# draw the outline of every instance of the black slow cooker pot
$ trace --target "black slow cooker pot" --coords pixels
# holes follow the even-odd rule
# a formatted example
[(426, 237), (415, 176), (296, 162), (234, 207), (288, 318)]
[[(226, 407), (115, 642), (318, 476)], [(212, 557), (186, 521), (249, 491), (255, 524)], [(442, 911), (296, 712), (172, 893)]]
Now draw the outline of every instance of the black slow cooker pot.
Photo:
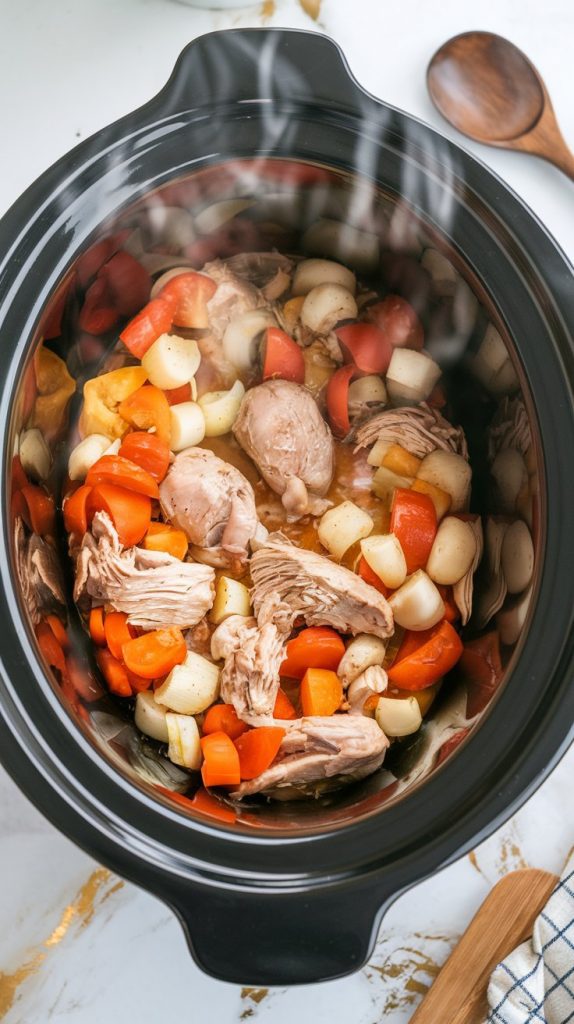
[[(166, 87), (150, 103), (83, 143), (47, 171), (17, 202), (0, 223), (0, 350), (3, 442), (0, 619), (0, 757), (20, 788), (55, 825), (105, 865), (166, 901), (182, 922), (193, 956), (205, 971), (223, 980), (256, 984), (290, 984), (333, 978), (360, 968), (372, 949), (382, 915), (397, 896), (483, 839), (529, 796), (562, 755), (572, 736), (574, 693), (572, 683), (574, 586), (573, 385), (574, 280), (564, 255), (524, 205), (484, 166), (426, 126), (368, 95), (351, 76), (337, 45), (321, 35), (282, 30), (238, 30), (207, 35), (185, 48)], [(77, 260), (103, 238), (128, 237), (142, 210), (184, 207), (188, 213), (239, 196), (233, 223), (218, 209), (216, 230), (201, 237), (196, 260), (243, 248), (306, 249), (325, 256), (314, 223), (349, 224), (369, 235), (369, 260), (362, 242), (349, 259), (378, 289), (401, 291), (416, 304), (420, 297), (412, 241), (419, 227), (472, 288), (506, 345), (528, 417), (538, 482), (534, 519), (535, 567), (530, 605), (520, 637), (504, 651), (505, 679), (487, 708), (473, 718), (463, 743), (442, 746), (442, 756), (425, 760), (433, 723), (372, 778), (313, 801), (249, 805), (236, 811), (212, 798), (190, 801), (159, 755), (147, 749), (118, 703), (107, 697), (72, 701), (42, 660), (15, 562), (14, 509), (11, 504), (13, 456), (41, 389), (32, 360), (41, 341), (62, 357), (80, 385), (103, 361), (107, 341), (53, 327), (66, 301), (68, 317), (78, 294)], [(475, 459), (475, 506), (488, 513), (491, 496), (484, 439), (492, 409), (464, 365), (475, 337), (448, 334), (440, 302), (429, 328), (452, 380)], [(86, 639), (71, 600), (71, 575), (63, 532), (57, 553), (66, 579), (70, 628), (79, 654), (88, 660)], [(55, 460), (48, 484), (58, 496), (63, 474), (58, 454), (67, 431), (56, 420), (44, 430)], [(158, 268), (181, 256), (174, 240), (151, 247)], [(68, 409), (73, 424), (80, 388)], [(448, 736), (461, 738), (453, 716)]]

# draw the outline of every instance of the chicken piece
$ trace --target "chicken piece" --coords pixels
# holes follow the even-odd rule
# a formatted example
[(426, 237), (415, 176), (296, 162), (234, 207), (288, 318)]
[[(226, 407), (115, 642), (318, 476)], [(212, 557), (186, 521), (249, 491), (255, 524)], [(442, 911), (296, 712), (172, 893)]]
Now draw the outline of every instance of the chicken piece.
[(323, 555), (293, 545), (281, 533), (275, 533), (253, 554), (250, 567), (253, 584), (251, 599), (260, 627), (267, 622), (274, 622), (286, 635), (292, 630), (295, 620), (302, 617), (307, 625), (330, 625), (342, 633), (369, 633), (384, 639), (393, 633), (393, 616), (390, 606), (382, 594), (348, 569), (331, 561)]
[(192, 553), (196, 559), (207, 564), (240, 572), (246, 565), (249, 554), (249, 541), (258, 534), (259, 526), (253, 489), (241, 472), (205, 448), (191, 447), (177, 454), (160, 488), (160, 502), (164, 516), (185, 533), (193, 546)]
[(356, 435), (356, 451), (372, 445), (378, 440), (398, 444), (420, 458), (437, 449), (453, 452), (468, 460), (468, 452), (464, 430), (460, 427), (455, 427), (446, 420), (439, 411), (430, 407), (425, 402), (418, 406), (390, 409), (377, 414), (358, 429)]
[(97, 512), (92, 523), (92, 532), (85, 535), (77, 558), (74, 598), (79, 604), (87, 594), (97, 604), (109, 604), (116, 610), (126, 613), (130, 624), (149, 630), (174, 626), (186, 628), (196, 625), (205, 615), (213, 603), (215, 591), (213, 568), (201, 564), (184, 562), (166, 553), (133, 547), (123, 550), (109, 516), (102, 512)]
[(334, 471), (334, 442), (328, 426), (323, 419), (311, 394), (301, 385), (282, 380), (269, 380), (246, 392), (232, 430), (240, 445), (253, 460), (267, 483), (282, 499), (283, 505), (294, 519), (308, 513), (319, 515), (331, 504), (323, 499), (330, 486)]
[(238, 276), (230, 267), (230, 260), (224, 261), (218, 259), (206, 264), (202, 271), (214, 280), (217, 285), (216, 291), (207, 304), (210, 332), (216, 339), (221, 339), (229, 322), (235, 317), (249, 311), (265, 305), (265, 299), (259, 289), (248, 281)]
[(44, 540), (36, 534), (27, 535), (22, 519), (18, 517), (15, 522), (14, 533), (17, 573), (24, 602), (29, 612), (32, 623), (36, 624), (45, 616), (52, 613), (61, 614), (66, 605), (66, 601), (60, 565), (56, 551)]
[(212, 645), (212, 651), (226, 659), (221, 674), (221, 696), (224, 701), (233, 705), (239, 718), (251, 725), (273, 724), (273, 711), (279, 687), (279, 669), (284, 656), (285, 638), (271, 621), (258, 628), (254, 619), (232, 616), (217, 629), (222, 631)]
[(225, 265), (228, 271), (247, 281), (264, 292), (266, 287), (277, 279), (278, 273), (287, 276), (287, 285), (294, 263), (287, 257), (276, 251), (271, 252), (246, 252), (233, 255), (225, 260)]
[(253, 780), (243, 782), (230, 796), (239, 799), (257, 793), (278, 790), (286, 787), (310, 784), (328, 778), (340, 777), (341, 783), (354, 781), (365, 777), (378, 769), (382, 764), (389, 741), (373, 719), (357, 715), (336, 714), (328, 717), (309, 717), (279, 723), (286, 731), (276, 758), (272, 765)]

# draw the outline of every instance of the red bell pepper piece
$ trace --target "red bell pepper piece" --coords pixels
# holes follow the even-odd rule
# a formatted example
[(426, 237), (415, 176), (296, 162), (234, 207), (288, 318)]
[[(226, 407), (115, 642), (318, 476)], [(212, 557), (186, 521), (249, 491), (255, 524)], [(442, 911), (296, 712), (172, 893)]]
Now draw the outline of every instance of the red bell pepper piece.
[(262, 350), (263, 358), (263, 380), (277, 378), (303, 384), (305, 380), (305, 364), (303, 354), (298, 344), (283, 331), (279, 328), (271, 327), (265, 331)]
[(202, 329), (209, 327), (207, 303), (213, 296), (217, 287), (216, 282), (206, 275), (192, 271), (175, 276), (167, 282), (160, 292), (160, 298), (172, 302), (174, 307), (173, 322), (177, 326), (189, 328)]
[(98, 277), (105, 280), (115, 308), (121, 316), (134, 316), (148, 300), (152, 284), (150, 275), (140, 263), (128, 252), (121, 250), (113, 255), (101, 268), (98, 273)]
[(414, 309), (405, 299), (398, 295), (388, 295), (384, 300), (370, 307), (368, 313), (369, 319), (379, 327), (392, 347), (406, 347), (418, 350), (422, 350), (424, 343), (424, 334), (422, 325)]
[(500, 654), (499, 633), (494, 630), (474, 640), (465, 643), (464, 648), (460, 661), (460, 669), (467, 682), (468, 689), (466, 713), (468, 718), (472, 718), (486, 707), (501, 682), (503, 671)]
[(391, 591), (369, 565), (365, 558), (361, 556), (358, 567), (358, 573), (364, 581), (379, 591), (386, 598), (390, 595)]
[(326, 391), (326, 404), (330, 424), (334, 433), (341, 437), (346, 436), (350, 430), (350, 424), (348, 408), (348, 395), (350, 382), (357, 373), (357, 368), (353, 365), (348, 365), (340, 368), (330, 377)]
[(347, 357), (347, 362), (353, 362), (357, 368), (366, 374), (378, 374), (385, 373), (388, 368), (392, 354), (393, 348), (385, 333), (375, 325), (367, 323), (356, 323), (346, 325), (336, 330), (337, 337), (342, 346)]
[(437, 532), (437, 519), (434, 504), (428, 495), (404, 488), (395, 488), (391, 508), (390, 530), (399, 540), (405, 556), (408, 575), (425, 567)]
[(99, 336), (110, 330), (116, 323), (119, 315), (114, 303), (113, 296), (109, 288), (107, 280), (99, 276), (89, 287), (86, 293), (82, 307), (79, 314), (79, 325), (81, 329), (89, 334)]
[(161, 295), (146, 304), (140, 312), (131, 320), (120, 334), (120, 338), (133, 355), (141, 359), (156, 340), (171, 329), (175, 310), (175, 301), (162, 295)]

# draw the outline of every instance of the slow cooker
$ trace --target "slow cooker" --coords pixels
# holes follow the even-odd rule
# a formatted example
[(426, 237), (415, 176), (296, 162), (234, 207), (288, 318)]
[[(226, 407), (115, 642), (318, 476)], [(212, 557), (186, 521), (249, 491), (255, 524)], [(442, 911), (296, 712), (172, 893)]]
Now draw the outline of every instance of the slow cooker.
[[(331, 979), (358, 969), (368, 957), (385, 911), (401, 892), (467, 851), (516, 810), (550, 772), (573, 738), (574, 566), (572, 459), (574, 448), (574, 281), (569, 263), (531, 211), (483, 165), (432, 129), (366, 93), (353, 78), (337, 45), (322, 35), (279, 29), (248, 29), (211, 33), (185, 47), (165, 88), (150, 102), (84, 142), (50, 168), (19, 199), (0, 222), (0, 340), (2, 451), (0, 634), (0, 758), (20, 788), (59, 829), (101, 862), (169, 904), (182, 923), (193, 956), (205, 971), (228, 982), (281, 985)], [(458, 417), (467, 430), (475, 469), (474, 507), (485, 516), (500, 514), (489, 469), (489, 425), (508, 401), (519, 401), (531, 436), (530, 473), (535, 483), (529, 513), (536, 557), (531, 589), (503, 646), (503, 674), (498, 687), (486, 688), (472, 718), (461, 713), (470, 683), (460, 678), (416, 740), (399, 744), (381, 771), (364, 781), (313, 800), (233, 805), (205, 794), (202, 801), (185, 795), (185, 779), (137, 734), (129, 715), (101, 689), (72, 596), (72, 575), (62, 526), (54, 556), (61, 572), (78, 670), (84, 681), (72, 694), (45, 665), (35, 637), (32, 596), (19, 571), (12, 478), (22, 432), (40, 421), (53, 463), (47, 482), (59, 506), (67, 441), (78, 411), (82, 384), (108, 356), (109, 340), (66, 328), (75, 317), (86, 264), (112, 238), (120, 245), (145, 249), (152, 273), (186, 259), (191, 266), (244, 249), (268, 249), (339, 257), (379, 290), (400, 292), (427, 317), (428, 343), (451, 380)], [(471, 370), (487, 320), (503, 340), (512, 391), (486, 392)], [(460, 309), (447, 290), (427, 311), (428, 274), (420, 274), (420, 251), (425, 245), (444, 256), (464, 291)], [(41, 344), (63, 358), (74, 383), (65, 403), (53, 398), (59, 387), (39, 378), (35, 356)]]

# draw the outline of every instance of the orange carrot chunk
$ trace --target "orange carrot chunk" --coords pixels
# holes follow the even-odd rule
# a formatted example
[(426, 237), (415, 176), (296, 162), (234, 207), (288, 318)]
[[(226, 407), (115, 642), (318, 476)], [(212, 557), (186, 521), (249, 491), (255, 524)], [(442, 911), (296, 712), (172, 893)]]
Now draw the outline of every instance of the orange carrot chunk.
[(278, 691), (273, 711), (273, 718), (281, 720), (292, 720), (297, 718), (297, 713), (291, 701), (285, 692), (280, 688)]
[(146, 679), (152, 680), (167, 674), (178, 664), (183, 662), (187, 653), (186, 642), (180, 629), (174, 627), (169, 629), (152, 631), (134, 639), (129, 640), (122, 645), (122, 655), (124, 663), (129, 671)]
[(309, 627), (301, 631), (298, 636), (288, 642), (286, 646), (286, 656), (280, 667), (280, 675), (287, 677), (301, 679), (308, 668), (320, 668), (336, 670), (345, 652), (345, 646), (339, 635), (329, 627)]
[(111, 654), (109, 650), (101, 647), (96, 653), (96, 660), (110, 691), (119, 697), (132, 697), (132, 691), (127, 672), (125, 666)]
[(170, 554), (174, 557), (182, 560), (187, 556), (189, 542), (184, 532), (173, 527), (168, 524), (151, 522), (146, 534), (141, 543), (141, 545), (144, 549), (165, 552)]
[(423, 631), (407, 631), (393, 663), (388, 670), (389, 681), (402, 689), (416, 691), (432, 685), (454, 667), (463, 652), (463, 644), (458, 634), (451, 624), (445, 619), (438, 625)]
[(328, 716), (334, 714), (341, 704), (343, 693), (342, 683), (334, 671), (315, 668), (309, 668), (305, 674), (301, 683), (300, 694), (301, 705), (304, 716)]
[(67, 532), (82, 537), (86, 532), (88, 528), (87, 509), (87, 499), (91, 492), (92, 488), (84, 484), (79, 487), (73, 494), (66, 498), (63, 506), (64, 524)]
[(28, 511), (28, 517), (32, 531), (41, 537), (53, 533), (55, 526), (55, 508), (53, 498), (40, 487), (32, 484), (22, 487), (20, 492), (26, 503)]
[(123, 644), (128, 642), (133, 638), (127, 622), (127, 616), (124, 612), (112, 611), (106, 615), (104, 623), (104, 630), (106, 643), (110, 651), (115, 658), (122, 661), (122, 648)]
[(273, 726), (262, 726), (248, 731), (238, 738), (235, 743), (239, 756), (240, 771), (242, 780), (254, 779), (269, 767), (276, 757), (285, 733), (284, 728)]
[(110, 484), (118, 486), (153, 499), (159, 499), (159, 490), (156, 480), (144, 469), (130, 460), (120, 455), (102, 455), (90, 468), (86, 477), (86, 483), (90, 486), (96, 486), (100, 484)]
[(207, 710), (203, 722), (202, 729), (203, 735), (207, 735), (217, 732), (223, 732), (234, 740), (247, 731), (248, 727), (237, 715), (235, 709), (231, 704), (214, 704)]
[(158, 483), (162, 481), (168, 470), (170, 458), (170, 447), (156, 435), (141, 431), (134, 431), (126, 435), (123, 440), (118, 455), (130, 461), (143, 469)]
[(101, 484), (92, 489), (86, 500), (86, 511), (89, 524), (97, 511), (103, 511), (107, 513), (112, 521), (117, 532), (120, 542), (126, 547), (130, 547), (138, 543), (146, 533), (151, 519), (151, 502), (150, 498), (111, 484)]
[(145, 431), (154, 428), (159, 439), (169, 446), (171, 437), (171, 423), (169, 403), (164, 392), (155, 386), (147, 384), (142, 386), (120, 403), (118, 410), (120, 416), (131, 425)]
[(391, 509), (390, 530), (399, 540), (405, 556), (408, 575), (425, 567), (437, 532), (437, 518), (434, 505), (429, 495), (402, 488), (395, 488)]
[(241, 780), (239, 754), (230, 737), (224, 731), (218, 731), (205, 736), (200, 741), (204, 759), (201, 769), (202, 779), (205, 786), (210, 787), (224, 785), (238, 785)]
[(106, 646), (106, 640), (104, 618), (104, 611), (103, 607), (97, 607), (90, 610), (89, 621), (89, 630), (92, 641), (98, 646), (102, 647)]

